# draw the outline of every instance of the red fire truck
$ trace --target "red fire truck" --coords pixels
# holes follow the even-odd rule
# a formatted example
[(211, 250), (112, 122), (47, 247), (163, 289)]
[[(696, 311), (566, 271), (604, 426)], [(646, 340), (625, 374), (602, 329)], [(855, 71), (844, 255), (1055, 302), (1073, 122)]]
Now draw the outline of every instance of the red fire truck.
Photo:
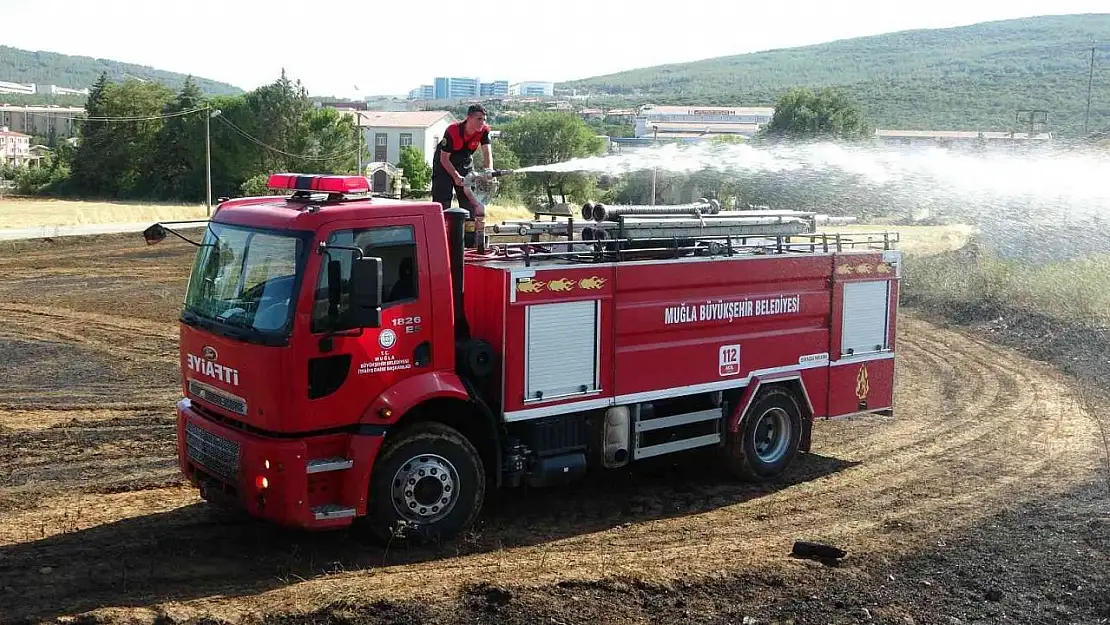
[[(657, 456), (692, 450), (714, 453), (737, 478), (773, 480), (808, 448), (816, 419), (890, 412), (893, 401), (895, 327), (901, 270), (895, 235), (827, 235), (816, 232), (811, 214), (791, 211), (717, 211), (715, 202), (687, 208), (584, 207), (603, 221), (560, 219), (504, 222), (482, 232), (476, 248), (463, 248), (467, 213), (428, 202), (370, 197), (366, 177), (279, 174), (269, 180), (282, 196), (240, 198), (220, 203), (200, 239), (180, 318), (180, 358), (183, 397), (177, 405), (179, 467), (208, 501), (228, 503), (273, 522), (307, 528), (334, 528), (358, 521), (379, 537), (451, 538), (474, 523), (489, 488), (559, 484)], [(157, 223), (145, 233), (149, 244), (163, 239), (168, 228)], [(513, 235), (524, 242), (498, 243), (495, 238)]]

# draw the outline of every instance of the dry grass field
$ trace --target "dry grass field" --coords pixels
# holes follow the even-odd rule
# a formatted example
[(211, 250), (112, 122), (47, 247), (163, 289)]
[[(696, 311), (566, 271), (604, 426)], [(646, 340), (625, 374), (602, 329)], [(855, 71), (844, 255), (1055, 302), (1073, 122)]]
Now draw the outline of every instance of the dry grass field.
[(205, 205), (185, 205), (57, 200), (0, 198), (0, 229), (17, 229), (48, 226), (64, 226), (150, 222), (165, 220), (177, 220), (205, 218)]
[[(179, 395), (175, 321), (194, 248), (174, 238), (148, 248), (136, 234), (4, 243), (0, 248), (0, 372), (0, 623), (354, 623), (617, 623), (1097, 623), (1110, 621), (1110, 507), (1107, 502), (1103, 433), (1093, 407), (1056, 368), (958, 329), (943, 328), (907, 310), (901, 314), (895, 416), (823, 422), (815, 426), (813, 449), (782, 482), (761, 486), (735, 483), (698, 457), (669, 459), (554, 491), (517, 491), (490, 504), (472, 537), (443, 548), (381, 548), (350, 532), (308, 535), (214, 514), (177, 475), (173, 403)], [(849, 551), (838, 567), (789, 557), (794, 539), (825, 540)], [(920, 229), (902, 246), (933, 253), (963, 235)]]

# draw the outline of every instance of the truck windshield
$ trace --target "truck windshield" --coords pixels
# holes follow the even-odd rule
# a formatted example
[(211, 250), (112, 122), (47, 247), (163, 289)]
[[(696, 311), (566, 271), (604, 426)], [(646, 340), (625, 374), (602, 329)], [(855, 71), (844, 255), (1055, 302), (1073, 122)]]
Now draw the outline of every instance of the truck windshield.
[[(288, 336), (298, 272), (303, 258), (305, 240), (297, 234), (285, 234), (211, 222), (196, 257), (185, 300), (184, 320), (211, 324), (247, 338), (262, 338), (268, 336)], [(241, 329), (247, 332), (236, 332), (231, 329)]]

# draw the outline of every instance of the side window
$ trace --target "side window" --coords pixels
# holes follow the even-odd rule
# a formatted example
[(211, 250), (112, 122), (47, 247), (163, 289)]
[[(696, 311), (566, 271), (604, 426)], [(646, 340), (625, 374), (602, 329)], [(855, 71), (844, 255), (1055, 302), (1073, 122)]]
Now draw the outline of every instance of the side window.
[[(358, 229), (339, 230), (329, 235), (328, 244), (359, 248), (365, 256), (373, 256), (382, 258), (382, 309), (418, 299), (417, 260), (414, 226), (401, 225)], [(348, 327), (350, 267), (355, 254), (348, 250), (329, 250), (318, 278), (312, 328), (313, 333), (344, 329)], [(330, 287), (328, 261), (338, 261), (340, 265), (341, 298), (338, 309), (333, 316), (330, 306), (329, 297)]]

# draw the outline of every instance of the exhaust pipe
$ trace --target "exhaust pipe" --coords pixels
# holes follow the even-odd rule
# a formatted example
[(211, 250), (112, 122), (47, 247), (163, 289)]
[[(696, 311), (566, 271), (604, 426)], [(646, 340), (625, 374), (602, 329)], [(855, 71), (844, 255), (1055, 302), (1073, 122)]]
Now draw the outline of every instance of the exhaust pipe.
[(469, 340), (470, 336), (469, 326), (466, 319), (463, 296), (464, 292), (464, 265), (465, 223), (469, 215), (467, 210), (458, 207), (454, 207), (443, 210), (447, 223), (447, 231), (452, 281), (452, 290), (454, 305), (454, 316), (456, 340)]

